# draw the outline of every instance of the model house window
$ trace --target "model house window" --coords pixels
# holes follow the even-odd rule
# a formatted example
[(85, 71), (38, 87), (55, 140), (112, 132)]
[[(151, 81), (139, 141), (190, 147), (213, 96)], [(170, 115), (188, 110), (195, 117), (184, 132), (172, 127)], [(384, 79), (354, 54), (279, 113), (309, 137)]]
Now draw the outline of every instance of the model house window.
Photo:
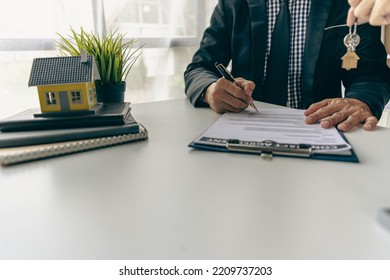
[(46, 104), (49, 105), (56, 105), (57, 103), (56, 93), (54, 92), (45, 92)]
[(82, 98), (81, 91), (71, 91), (71, 99), (73, 104), (82, 104)]
[(88, 94), (90, 103), (91, 102), (96, 101), (97, 98), (96, 93), (96, 88), (91, 88), (93, 89), (89, 89)]

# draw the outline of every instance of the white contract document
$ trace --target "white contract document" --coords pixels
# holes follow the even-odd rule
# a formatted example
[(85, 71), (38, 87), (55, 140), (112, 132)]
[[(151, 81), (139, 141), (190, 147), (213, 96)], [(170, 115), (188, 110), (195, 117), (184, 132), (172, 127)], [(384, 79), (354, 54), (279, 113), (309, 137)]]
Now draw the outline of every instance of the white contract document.
[(309, 146), (311, 154), (325, 154), (350, 155), (352, 148), (335, 127), (328, 129), (321, 128), (320, 124), (305, 124), (303, 110), (291, 109), (271, 109), (263, 108), (259, 112), (255, 112), (247, 110), (239, 113), (225, 113), (210, 127), (197, 138), (194, 141), (195, 144), (205, 145), (226, 146), (228, 142), (246, 146), (268, 146), (297, 148), (303, 146)]

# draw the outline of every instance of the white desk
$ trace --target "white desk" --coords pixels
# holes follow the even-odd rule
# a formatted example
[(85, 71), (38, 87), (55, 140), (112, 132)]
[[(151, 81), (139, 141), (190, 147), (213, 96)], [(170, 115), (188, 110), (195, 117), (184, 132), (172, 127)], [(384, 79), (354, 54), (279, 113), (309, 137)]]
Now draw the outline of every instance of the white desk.
[(208, 109), (194, 109), (185, 98), (177, 100), (133, 105), (133, 116), (149, 129), (150, 140), (0, 169), (0, 259), (390, 259), (390, 233), (377, 222), (376, 214), (381, 207), (390, 207), (390, 129), (378, 128), (374, 133), (357, 130), (346, 134), (361, 160), (360, 164), (276, 157), (272, 161), (262, 160), (259, 156), (201, 151), (188, 148), (187, 144), (220, 116)]

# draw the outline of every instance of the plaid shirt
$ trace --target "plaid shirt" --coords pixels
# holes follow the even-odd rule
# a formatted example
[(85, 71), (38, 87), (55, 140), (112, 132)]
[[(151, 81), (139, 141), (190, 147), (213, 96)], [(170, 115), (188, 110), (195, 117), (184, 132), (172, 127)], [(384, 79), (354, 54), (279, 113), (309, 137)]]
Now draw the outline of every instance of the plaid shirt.
[[(302, 99), (301, 94), (303, 86), (302, 77), (301, 78), (305, 39), (307, 20), (309, 13), (311, 0), (289, 0), (289, 6), (291, 22), (290, 23), (290, 35), (291, 33), (290, 42), (291, 42), (289, 60), (288, 83), (288, 89), (287, 106), (294, 108), (302, 108)], [(271, 43), (272, 33), (277, 16), (279, 12), (281, 0), (268, 0), (267, 3), (268, 29), (268, 34), (265, 69), (265, 77), (266, 75), (267, 62), (271, 47)]]

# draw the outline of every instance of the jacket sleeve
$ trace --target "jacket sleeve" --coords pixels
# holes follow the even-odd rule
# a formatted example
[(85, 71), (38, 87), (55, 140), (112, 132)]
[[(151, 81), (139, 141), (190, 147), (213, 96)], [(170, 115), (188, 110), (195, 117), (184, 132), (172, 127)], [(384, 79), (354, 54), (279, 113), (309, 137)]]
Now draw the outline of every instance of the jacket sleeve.
[(231, 36), (231, 28), (228, 27), (229, 21), (228, 16), (225, 11), (224, 0), (219, 0), (219, 1), (212, 15), (209, 27), (205, 31), (200, 44), (200, 47), (194, 55), (191, 63), (187, 67), (184, 73), (185, 87), (185, 93), (192, 104), (196, 107), (202, 107), (209, 106), (203, 102), (203, 96), (208, 86), (219, 79), (220, 75), (215, 66), (215, 62), (219, 62), (227, 65), (231, 58), (230, 44)]
[[(386, 64), (386, 52), (382, 43), (380, 40), (380, 28), (366, 24), (358, 26), (358, 33), (361, 37), (361, 42), (356, 48), (356, 52), (360, 58), (357, 69), (346, 71), (348, 70), (343, 70), (343, 82), (345, 89), (345, 97), (358, 99), (364, 102), (370, 107), (372, 114), (379, 119), (386, 104), (389, 100), (390, 96), (390, 70)], [(342, 51), (346, 51), (345, 46)]]
[(346, 97), (358, 99), (366, 103), (370, 108), (372, 114), (379, 120), (381, 116), (385, 106), (389, 100), (390, 87), (387, 83), (379, 82), (363, 82), (359, 83), (355, 83), (351, 85), (346, 93)]

